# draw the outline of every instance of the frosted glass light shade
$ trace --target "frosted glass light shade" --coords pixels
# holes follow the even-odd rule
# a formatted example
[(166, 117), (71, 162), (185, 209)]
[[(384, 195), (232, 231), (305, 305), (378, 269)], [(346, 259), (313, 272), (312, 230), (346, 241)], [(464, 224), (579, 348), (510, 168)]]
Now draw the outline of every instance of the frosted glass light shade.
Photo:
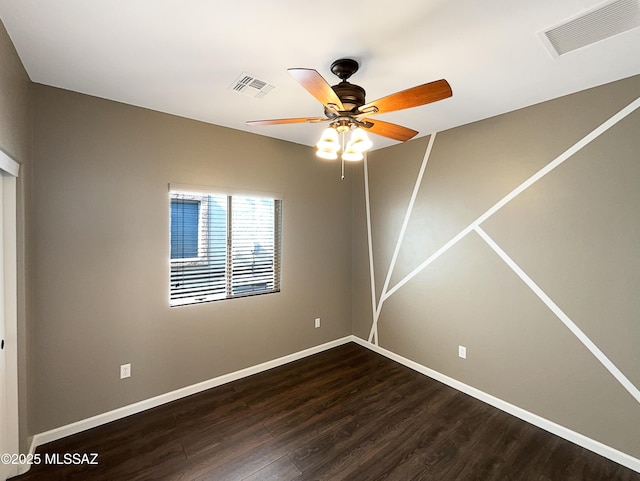
[(321, 158), (328, 160), (333, 160), (337, 159), (337, 153), (335, 150), (327, 149), (319, 149), (316, 151), (316, 155)]
[(331, 128), (326, 128), (323, 132), (321, 137), (316, 146), (320, 150), (331, 150), (335, 152), (339, 151), (340, 147), (338, 133), (335, 129)]
[(324, 130), (320, 139), (316, 145), (317, 148), (316, 155), (321, 158), (329, 160), (333, 160), (337, 159), (337, 153), (340, 149), (340, 146), (338, 132), (332, 128), (328, 128)]
[(354, 129), (351, 136), (350, 144), (353, 149), (354, 150), (361, 153), (364, 152), (372, 147), (372, 143), (367, 134), (362, 128), (358, 127), (359, 128)]
[(342, 159), (345, 161), (358, 161), (363, 160), (364, 157), (362, 152), (360, 152), (354, 149), (352, 141), (350, 141), (342, 155)]

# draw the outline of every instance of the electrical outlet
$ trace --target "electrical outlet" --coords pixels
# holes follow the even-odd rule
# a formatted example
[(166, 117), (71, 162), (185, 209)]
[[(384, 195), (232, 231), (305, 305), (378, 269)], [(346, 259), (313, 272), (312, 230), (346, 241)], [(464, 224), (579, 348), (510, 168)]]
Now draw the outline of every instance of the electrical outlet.
[(458, 354), (460, 358), (466, 359), (467, 351), (465, 346), (459, 346)]
[(315, 318), (315, 328), (320, 328), (321, 323), (321, 319), (318, 317), (319, 318)]
[(131, 365), (129, 362), (128, 364), (124, 364), (120, 366), (120, 378), (122, 379), (131, 377)]

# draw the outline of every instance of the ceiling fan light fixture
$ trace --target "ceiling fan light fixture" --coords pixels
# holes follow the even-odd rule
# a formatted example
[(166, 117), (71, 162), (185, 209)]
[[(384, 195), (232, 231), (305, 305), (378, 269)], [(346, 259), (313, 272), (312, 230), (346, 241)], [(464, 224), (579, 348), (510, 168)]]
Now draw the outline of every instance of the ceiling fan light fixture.
[(352, 142), (350, 141), (342, 155), (342, 159), (345, 161), (361, 161), (364, 157), (363, 152), (359, 151), (355, 149)]
[(336, 160), (337, 158), (337, 151), (330, 149), (319, 149), (315, 152), (317, 156), (323, 159), (330, 160)]
[(341, 157), (343, 161), (361, 161), (364, 157), (363, 153), (372, 147), (372, 143), (364, 129), (358, 127), (352, 130), (351, 138), (345, 147), (341, 148), (340, 141), (340, 134), (343, 133), (339, 128), (344, 126), (341, 123), (330, 127), (324, 130), (319, 141), (316, 145), (316, 155), (321, 158), (329, 160), (336, 160), (338, 152), (343, 151)]
[(337, 131), (333, 128), (329, 127), (325, 129), (321, 135), (320, 141), (324, 141), (338, 144), (339, 139)]
[[(373, 147), (363, 128), (374, 134), (402, 142), (409, 140), (420, 132), (389, 122), (371, 120), (363, 117), (375, 114), (392, 112), (424, 105), (451, 97), (453, 93), (448, 82), (443, 79), (430, 82), (397, 92), (367, 103), (365, 90), (358, 85), (352, 84), (347, 80), (359, 69), (358, 61), (348, 58), (341, 58), (332, 63), (330, 71), (342, 81), (332, 87), (316, 70), (307, 68), (292, 68), (287, 70), (295, 80), (324, 106), (324, 117), (309, 117), (248, 121), (247, 125), (265, 125), (329, 122), (329, 126), (316, 146), (318, 157), (337, 159), (337, 154), (341, 151), (350, 159), (362, 158), (354, 152), (364, 153)], [(344, 147), (345, 140), (344, 134), (353, 131), (349, 147)], [(640, 1), (640, 0), (613, 0), (619, 2)]]
[(321, 137), (316, 146), (320, 151), (332, 151), (336, 153), (340, 150), (340, 146), (338, 132), (333, 128), (329, 127), (323, 131)]
[(361, 127), (357, 127), (357, 128), (353, 130), (349, 144), (351, 149), (357, 152), (361, 153), (366, 151), (370, 149), (373, 145), (366, 132)]

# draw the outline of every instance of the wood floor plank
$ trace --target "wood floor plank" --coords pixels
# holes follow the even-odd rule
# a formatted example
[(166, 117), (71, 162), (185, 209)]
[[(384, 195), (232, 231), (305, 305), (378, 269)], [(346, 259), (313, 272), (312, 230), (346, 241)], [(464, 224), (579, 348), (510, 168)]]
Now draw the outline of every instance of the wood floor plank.
[(401, 463), (393, 469), (393, 479), (406, 479), (407, 481), (415, 479), (459, 479), (458, 473), (466, 464), (460, 461), (466, 460), (469, 448), (473, 444), (473, 435), (483, 436), (487, 433), (486, 418), (490, 414), (484, 405), (473, 402), (466, 396), (459, 393), (453, 398), (458, 401), (457, 406), (447, 412), (451, 414), (433, 422), (433, 427), (427, 426), (420, 430), (415, 431), (410, 442), (406, 444), (403, 450), (405, 454)]
[[(376, 412), (374, 416), (369, 416), (355, 424), (353, 431), (337, 439), (323, 439), (320, 443), (302, 447), (292, 453), (292, 458), (305, 474), (310, 473), (318, 479), (337, 479), (343, 476), (347, 479), (374, 479), (383, 476), (384, 472), (380, 468), (386, 458), (379, 454), (391, 445), (395, 449), (399, 440), (404, 438), (416, 425), (416, 418), (429, 411), (429, 402), (433, 393), (426, 390), (417, 390), (392, 407)], [(369, 476), (369, 471), (364, 469), (365, 466), (375, 466), (375, 472)], [(455, 393), (451, 389), (450, 394)]]
[(292, 461), (289, 457), (285, 455), (272, 463), (246, 478), (241, 481), (293, 481), (300, 478), (302, 473)]
[[(505, 413), (496, 412), (496, 415), (487, 420), (486, 433), (478, 437), (473, 445), (469, 447), (469, 453), (465, 456), (468, 460), (457, 474), (458, 479), (477, 479), (490, 480), (499, 475), (504, 479), (507, 475), (508, 457), (524, 440), (522, 425), (520, 421)], [(475, 457), (473, 453), (479, 453)]]
[(98, 453), (99, 465), (37, 465), (24, 475), (14, 478), (18, 481), (46, 480), (135, 481), (276, 481), (410, 481), (414, 480), (463, 481), (471, 480), (494, 481), (640, 481), (640, 474), (610, 461), (381, 356), (353, 342), (315, 355), (38, 447), (37, 454)]
[[(362, 373), (356, 376), (350, 373), (337, 383), (333, 384), (329, 388), (322, 391), (312, 392), (307, 403), (296, 406), (291, 409), (282, 412), (265, 420), (265, 424), (274, 436), (283, 436), (307, 428), (311, 428), (315, 424), (321, 424), (325, 422), (325, 418), (335, 416), (343, 416), (348, 413), (364, 412), (367, 406), (371, 406), (376, 400), (386, 399), (387, 402), (400, 400), (402, 393), (408, 394), (410, 387), (399, 393), (400, 384), (396, 384), (392, 392), (381, 390), (374, 392), (372, 380)], [(375, 405), (372, 409), (380, 409)], [(389, 371), (389, 375), (394, 374)]]

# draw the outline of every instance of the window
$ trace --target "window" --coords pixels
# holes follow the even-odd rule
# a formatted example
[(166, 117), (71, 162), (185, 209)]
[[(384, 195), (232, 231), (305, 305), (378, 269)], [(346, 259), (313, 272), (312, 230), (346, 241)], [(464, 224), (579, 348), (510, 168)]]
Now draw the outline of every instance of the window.
[(178, 259), (196, 261), (206, 256), (208, 233), (208, 208), (209, 204), (207, 196), (189, 194), (176, 192), (171, 194), (171, 260)]
[(280, 291), (281, 199), (272, 194), (230, 195), (226, 193), (204, 192), (195, 187), (172, 185), (170, 189), (171, 221), (170, 257), (171, 261), (170, 288), (170, 305), (177, 306)]

